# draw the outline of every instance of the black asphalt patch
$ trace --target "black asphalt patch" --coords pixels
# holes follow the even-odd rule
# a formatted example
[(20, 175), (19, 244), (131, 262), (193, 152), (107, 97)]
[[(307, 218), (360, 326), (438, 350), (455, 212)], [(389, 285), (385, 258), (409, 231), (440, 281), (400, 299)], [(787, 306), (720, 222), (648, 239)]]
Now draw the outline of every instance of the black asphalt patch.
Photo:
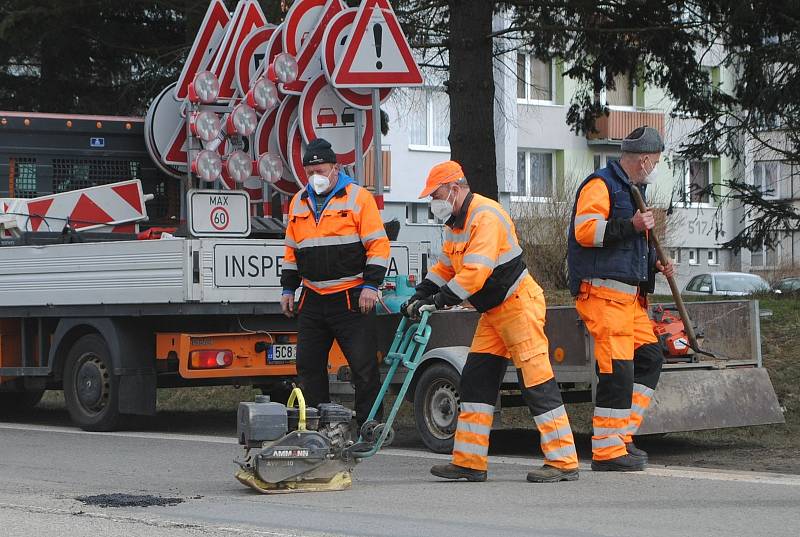
[(162, 497), (150, 495), (134, 495), (117, 493), (105, 494), (75, 497), (77, 500), (87, 505), (96, 506), (104, 508), (109, 507), (139, 507), (162, 506), (170, 506), (179, 504), (185, 501), (181, 498), (169, 497)]

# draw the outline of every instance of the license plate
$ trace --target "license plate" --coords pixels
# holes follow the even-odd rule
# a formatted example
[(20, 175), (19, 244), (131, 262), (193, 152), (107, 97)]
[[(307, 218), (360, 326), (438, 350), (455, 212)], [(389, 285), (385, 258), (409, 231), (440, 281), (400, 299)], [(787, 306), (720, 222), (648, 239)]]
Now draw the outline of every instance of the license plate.
[(268, 347), (268, 362), (272, 363), (293, 362), (296, 358), (296, 345), (288, 344), (275, 344)]

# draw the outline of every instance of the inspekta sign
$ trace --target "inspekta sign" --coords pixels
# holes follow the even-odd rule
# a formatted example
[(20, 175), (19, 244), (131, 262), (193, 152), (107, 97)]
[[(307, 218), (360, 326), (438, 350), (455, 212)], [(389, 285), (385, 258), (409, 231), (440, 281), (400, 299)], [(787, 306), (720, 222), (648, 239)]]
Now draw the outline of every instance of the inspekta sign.
[(188, 224), (191, 235), (197, 237), (247, 237), (251, 231), (249, 209), (250, 199), (247, 191), (217, 190), (192, 190), (188, 192), (189, 207)]

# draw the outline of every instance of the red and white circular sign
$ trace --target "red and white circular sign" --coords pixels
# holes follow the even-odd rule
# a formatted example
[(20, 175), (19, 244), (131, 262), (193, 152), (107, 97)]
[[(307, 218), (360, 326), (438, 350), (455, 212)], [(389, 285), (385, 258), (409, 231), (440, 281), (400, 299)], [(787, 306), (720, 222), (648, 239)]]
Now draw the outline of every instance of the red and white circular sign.
[[(278, 150), (276, 120), (278, 111), (275, 109), (262, 117), (254, 136), (254, 149), (257, 157), (265, 153), (270, 153), (281, 156)], [(299, 188), (293, 174), (285, 160), (281, 157), (283, 164), (283, 172), (281, 178), (273, 185), (275, 189), (287, 195), (291, 195), (297, 192)]]
[[(307, 85), (300, 99), (299, 125), (303, 139), (307, 143), (317, 138), (323, 138), (331, 144), (333, 150), (336, 154), (337, 162), (342, 165), (349, 165), (355, 163), (355, 114), (364, 112), (355, 109), (342, 100), (329, 83), (324, 75), (320, 75)], [(366, 118), (364, 131), (360, 136), (365, 153), (372, 142), (373, 134), (373, 123), (372, 114), (364, 114)]]
[(246, 95), (252, 84), (256, 79), (256, 73), (264, 70), (260, 67), (267, 61), (268, 47), (271, 36), (275, 33), (275, 26), (269, 26), (267, 27), (257, 28), (248, 35), (237, 52), (236, 63), (235, 81), (238, 90), (242, 96)]
[(288, 11), (284, 21), (283, 44), (283, 50), (296, 58), (301, 49), (304, 41), (308, 38), (315, 27), (322, 14), (326, 0), (296, 0)]
[(302, 159), (303, 152), (306, 146), (300, 133), (299, 121), (295, 120), (290, 129), (289, 136), (289, 145), (287, 149), (288, 150), (291, 169), (298, 183), (303, 187), (308, 184), (308, 177), (304, 170)]
[(185, 124), (180, 112), (183, 103), (171, 98), (177, 83), (172, 83), (165, 88), (151, 103), (145, 118), (144, 128), (145, 132), (145, 143), (147, 150), (156, 166), (165, 173), (175, 178), (185, 178), (186, 172), (175, 166), (165, 163), (163, 158), (170, 149), (172, 140), (178, 129), (185, 128)]
[(300, 98), (293, 95), (288, 95), (281, 103), (278, 108), (276, 120), (277, 139), (279, 152), (280, 156), (287, 162), (289, 162), (288, 149), (289, 135), (292, 124), (297, 118), (298, 108)]
[(230, 216), (228, 211), (224, 207), (220, 206), (216, 206), (211, 210), (210, 215), (210, 222), (212, 227), (218, 231), (224, 231), (228, 226), (230, 222)]
[[(350, 8), (335, 15), (326, 27), (322, 42), (320, 57), (323, 72), (330, 83), (335, 66), (340, 61), (345, 50), (345, 45), (355, 20), (359, 8)], [(344, 102), (356, 109), (372, 109), (372, 92), (371, 88), (358, 89), (354, 88), (334, 88), (334, 90)], [(379, 92), (380, 103), (386, 102), (391, 93), (392, 88), (381, 88)]]

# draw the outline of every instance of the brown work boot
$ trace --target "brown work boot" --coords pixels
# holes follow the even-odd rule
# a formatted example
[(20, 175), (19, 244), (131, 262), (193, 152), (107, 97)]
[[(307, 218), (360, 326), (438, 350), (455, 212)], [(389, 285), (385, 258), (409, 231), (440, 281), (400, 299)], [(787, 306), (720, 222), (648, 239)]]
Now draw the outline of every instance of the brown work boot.
[(527, 481), (535, 483), (551, 483), (563, 481), (574, 481), (579, 479), (579, 472), (577, 468), (573, 469), (562, 469), (546, 464), (541, 467), (530, 471), (527, 475)]
[(484, 482), (487, 478), (487, 472), (468, 468), (451, 464), (444, 464), (442, 465), (434, 465), (430, 470), (431, 474), (438, 477), (454, 480), (463, 479), (472, 482)]
[(641, 459), (628, 454), (608, 460), (593, 460), (591, 464), (592, 471), (617, 471), (621, 472), (636, 471), (643, 471), (647, 464)]

